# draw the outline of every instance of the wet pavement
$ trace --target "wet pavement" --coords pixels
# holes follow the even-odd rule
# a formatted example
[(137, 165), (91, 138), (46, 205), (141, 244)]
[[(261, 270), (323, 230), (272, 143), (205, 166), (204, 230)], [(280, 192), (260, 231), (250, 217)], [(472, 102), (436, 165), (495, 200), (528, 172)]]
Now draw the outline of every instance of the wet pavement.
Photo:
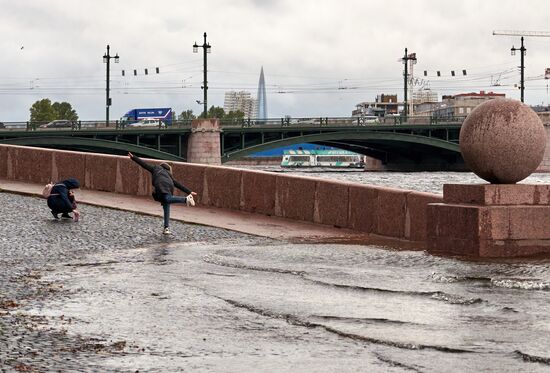
[(97, 371), (130, 372), (256, 372), (260, 371), (369, 372), (545, 372), (550, 370), (550, 302), (550, 261), (484, 263), (468, 262), (431, 256), (421, 251), (395, 251), (370, 245), (297, 244), (195, 225), (173, 222), (174, 237), (161, 236), (161, 218), (83, 205), (83, 219), (77, 223), (51, 220), (43, 199), (0, 193), (0, 356), (0, 372)]
[(215, 228), (173, 222), (171, 226), (174, 237), (161, 236), (162, 220), (158, 218), (91, 206), (80, 206), (84, 217), (77, 223), (67, 220), (54, 220), (42, 199), (5, 193), (0, 194), (0, 371), (78, 371), (83, 367), (93, 370), (96, 365), (92, 362), (100, 355), (119, 353), (124, 345), (118, 341), (111, 342), (84, 335), (68, 335), (66, 327), (72, 323), (73, 319), (59, 315), (62, 325), (58, 328), (52, 328), (52, 318), (39, 313), (32, 314), (27, 310), (39, 310), (48, 302), (54, 299), (64, 299), (68, 294), (62, 282), (45, 279), (49, 274), (64, 268), (69, 264), (91, 256), (112, 255), (148, 245), (164, 245), (169, 242), (222, 241), (249, 238), (242, 234)]
[[(368, 236), (368, 234), (348, 229), (334, 227), (307, 222), (234, 210), (216, 208), (199, 205), (192, 208), (178, 205), (171, 210), (171, 219), (177, 221), (221, 228), (257, 236), (288, 240), (296, 242), (362, 242), (381, 239)], [(94, 190), (84, 189), (78, 191), (77, 196), (79, 203), (102, 207), (106, 206), (113, 209), (153, 216), (162, 216), (162, 210), (152, 198), (145, 196), (139, 196), (105, 192)], [(25, 195), (41, 197), (44, 185), (10, 180), (0, 179), (0, 191)]]

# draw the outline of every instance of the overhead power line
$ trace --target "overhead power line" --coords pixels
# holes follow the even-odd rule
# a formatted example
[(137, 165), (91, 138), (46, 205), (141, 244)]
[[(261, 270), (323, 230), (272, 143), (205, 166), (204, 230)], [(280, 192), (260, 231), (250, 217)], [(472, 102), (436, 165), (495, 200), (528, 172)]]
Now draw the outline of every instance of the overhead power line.
[(550, 37), (550, 32), (544, 31), (528, 31), (506, 30), (495, 30), (494, 32), (493, 30), (493, 35), (503, 35), (514, 36), (533, 37)]

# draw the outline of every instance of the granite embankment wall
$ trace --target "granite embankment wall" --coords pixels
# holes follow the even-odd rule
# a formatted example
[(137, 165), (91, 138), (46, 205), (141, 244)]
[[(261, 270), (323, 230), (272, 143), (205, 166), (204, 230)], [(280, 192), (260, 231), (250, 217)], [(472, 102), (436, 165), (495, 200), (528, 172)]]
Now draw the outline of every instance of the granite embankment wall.
[[(198, 193), (198, 202), (202, 205), (281, 217), (357, 230), (383, 236), (412, 241), (426, 241), (427, 203), (442, 202), (442, 197), (432, 194), (334, 181), (225, 167), (173, 162), (174, 177)], [(83, 188), (102, 191), (144, 196), (151, 196), (150, 174), (127, 157), (16, 146), (0, 145), (0, 178), (33, 183), (45, 183), (74, 176), (81, 181)]]

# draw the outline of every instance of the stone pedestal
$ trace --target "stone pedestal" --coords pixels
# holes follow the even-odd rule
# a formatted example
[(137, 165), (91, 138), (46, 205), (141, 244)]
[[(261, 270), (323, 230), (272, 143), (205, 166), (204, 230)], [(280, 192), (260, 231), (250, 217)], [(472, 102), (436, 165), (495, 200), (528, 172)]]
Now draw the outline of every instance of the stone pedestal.
[(550, 118), (550, 112), (545, 112), (548, 114), (546, 117), (547, 122), (544, 125), (547, 137), (546, 146), (545, 152), (542, 161), (537, 169), (538, 172), (550, 172)]
[(444, 189), (443, 203), (428, 204), (427, 238), (428, 252), (436, 254), (491, 258), (520, 257), (544, 254), (550, 255), (550, 185), (494, 184), (460, 185), (456, 184), (445, 184)]
[(192, 121), (192, 132), (188, 140), (187, 161), (191, 163), (195, 163), (215, 165), (221, 165), (221, 159), (220, 128), (218, 119), (198, 119)]

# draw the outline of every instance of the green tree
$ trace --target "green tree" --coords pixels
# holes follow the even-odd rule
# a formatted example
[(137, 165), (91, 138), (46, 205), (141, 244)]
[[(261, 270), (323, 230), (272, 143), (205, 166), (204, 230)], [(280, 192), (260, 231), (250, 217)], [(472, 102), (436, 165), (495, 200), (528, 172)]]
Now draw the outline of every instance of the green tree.
[(52, 104), (50, 99), (44, 99), (36, 101), (31, 107), (30, 110), (30, 122), (49, 122), (58, 119), (65, 119), (75, 121), (79, 118), (76, 112), (72, 107), (70, 103), (64, 102), (55, 102)]
[(37, 101), (31, 106), (30, 111), (30, 122), (49, 122), (56, 119), (56, 114), (49, 99), (44, 99)]
[(231, 112), (225, 114), (222, 120), (222, 122), (223, 122), (227, 124), (243, 124), (245, 116), (244, 112), (238, 110), (236, 111), (229, 111)]
[(179, 115), (178, 119), (181, 121), (196, 119), (196, 117), (193, 113), (193, 111), (188, 109), (189, 110), (184, 111)]
[(225, 119), (244, 119), (245, 117), (245, 116), (244, 112), (243, 112), (239, 110), (235, 111), (231, 111), (224, 116)]
[(79, 118), (76, 112), (72, 107), (70, 103), (66, 102), (60, 102), (62, 103), (55, 102), (51, 105), (56, 114), (56, 118), (54, 119), (64, 119), (73, 121), (77, 121)]
[(215, 118), (222, 119), (225, 117), (225, 113), (223, 108), (222, 107), (218, 107), (212, 106), (208, 111), (206, 118)]

